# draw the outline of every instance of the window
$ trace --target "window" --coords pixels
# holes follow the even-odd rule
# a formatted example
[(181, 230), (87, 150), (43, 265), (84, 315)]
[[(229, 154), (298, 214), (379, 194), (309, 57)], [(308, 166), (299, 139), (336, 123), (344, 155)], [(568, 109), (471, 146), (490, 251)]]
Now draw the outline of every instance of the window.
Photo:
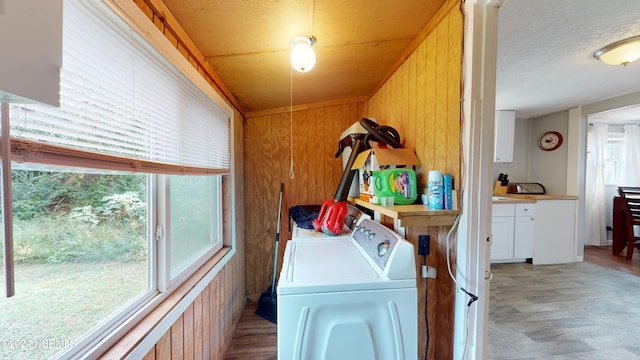
[(608, 130), (607, 143), (604, 150), (604, 162), (603, 177), (605, 185), (618, 185), (623, 183), (623, 173), (624, 165), (622, 159), (623, 159), (624, 141), (624, 128), (621, 126), (608, 125)]
[(16, 294), (11, 298), (0, 297), (0, 342), (7, 346), (0, 346), (0, 359), (47, 358), (60, 351), (69, 350), (80, 343), (81, 336), (92, 329), (109, 323), (118, 309), (134, 306), (154, 292), (150, 281), (152, 258), (149, 253), (149, 238), (147, 234), (147, 177), (143, 174), (119, 173), (77, 168), (62, 168), (32, 164), (16, 166), (12, 172), (13, 200), (13, 236), (16, 288)]
[(169, 201), (170, 205), (169, 214), (169, 225), (170, 256), (169, 263), (170, 279), (174, 278), (198, 258), (207, 252), (217, 250), (222, 247), (222, 227), (213, 225), (220, 222), (221, 216), (221, 178), (217, 176), (170, 176), (169, 181)]
[[(10, 216), (15, 226), (2, 241), (7, 254), (12, 254), (3, 265), (9, 275), (15, 270), (16, 296), (1, 299), (0, 340), (13, 346), (0, 347), (0, 358), (41, 357), (79, 355), (93, 347), (127, 318), (165, 291), (177, 286), (223, 246), (223, 206), (234, 206), (224, 203), (223, 178), (230, 175), (231, 111), (217, 98), (213, 100), (161, 56), (100, 1), (64, 1), (63, 55), (60, 108), (31, 104), (13, 104), (2, 114), (11, 131), (11, 178), (2, 178), (12, 183), (12, 208), (3, 208), (3, 216)], [(11, 285), (11, 275), (0, 279)]]

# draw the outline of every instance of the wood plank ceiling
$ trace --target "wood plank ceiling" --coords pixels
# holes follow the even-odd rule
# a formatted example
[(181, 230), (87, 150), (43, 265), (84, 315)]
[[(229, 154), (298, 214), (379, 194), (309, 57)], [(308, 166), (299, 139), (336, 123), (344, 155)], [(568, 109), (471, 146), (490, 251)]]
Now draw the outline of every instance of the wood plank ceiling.
[[(376, 90), (400, 61), (404, 52), (446, 0), (232, 0), (164, 0), (165, 4), (242, 106), (241, 111), (255, 111), (289, 106), (292, 92), (293, 104), (305, 104), (368, 96)], [(317, 57), (316, 67), (309, 73), (290, 72), (289, 60), (291, 39), (299, 35), (315, 36), (318, 40), (314, 47)]]

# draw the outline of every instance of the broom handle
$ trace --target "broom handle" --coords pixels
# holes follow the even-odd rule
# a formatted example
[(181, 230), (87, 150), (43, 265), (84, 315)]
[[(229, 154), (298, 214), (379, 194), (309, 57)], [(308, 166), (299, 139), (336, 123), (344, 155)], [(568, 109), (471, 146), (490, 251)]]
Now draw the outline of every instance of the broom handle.
[(275, 287), (275, 283), (277, 268), (278, 246), (280, 234), (281, 211), (282, 203), (282, 199), (284, 184), (281, 182), (279, 198), (278, 216), (275, 247), (274, 256), (274, 263), (273, 268), (272, 283), (271, 287), (272, 293), (276, 293)]

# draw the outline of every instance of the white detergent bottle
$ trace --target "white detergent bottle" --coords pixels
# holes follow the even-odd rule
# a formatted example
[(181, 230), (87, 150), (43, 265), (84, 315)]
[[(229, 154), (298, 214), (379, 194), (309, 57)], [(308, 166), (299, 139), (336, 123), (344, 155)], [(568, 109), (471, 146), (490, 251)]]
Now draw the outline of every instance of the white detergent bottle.
[(428, 207), (431, 209), (443, 209), (443, 179), (441, 171), (429, 171), (428, 178)]

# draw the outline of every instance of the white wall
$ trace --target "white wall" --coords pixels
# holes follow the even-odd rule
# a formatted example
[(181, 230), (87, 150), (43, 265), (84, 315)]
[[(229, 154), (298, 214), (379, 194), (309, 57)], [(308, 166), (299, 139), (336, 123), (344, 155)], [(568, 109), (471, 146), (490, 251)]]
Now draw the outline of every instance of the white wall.
[[(541, 183), (545, 186), (547, 194), (566, 194), (566, 186), (567, 180), (566, 176), (568, 149), (567, 144), (569, 113), (567, 110), (535, 118), (530, 120), (530, 142), (529, 146), (530, 156), (530, 160), (529, 181)], [(562, 134), (564, 141), (562, 145), (557, 149), (553, 151), (544, 151), (538, 148), (537, 143), (538, 137), (548, 131), (556, 131)]]
[[(548, 194), (566, 194), (566, 173), (568, 148), (567, 147), (568, 126), (569, 114), (567, 110), (530, 119), (516, 119), (514, 149), (514, 161), (510, 163), (494, 163), (494, 179), (497, 179), (499, 173), (508, 173), (511, 182), (538, 182), (544, 186)], [(538, 136), (547, 131), (559, 131), (563, 136), (564, 140), (561, 147), (553, 151), (544, 151), (538, 148), (537, 144)]]

